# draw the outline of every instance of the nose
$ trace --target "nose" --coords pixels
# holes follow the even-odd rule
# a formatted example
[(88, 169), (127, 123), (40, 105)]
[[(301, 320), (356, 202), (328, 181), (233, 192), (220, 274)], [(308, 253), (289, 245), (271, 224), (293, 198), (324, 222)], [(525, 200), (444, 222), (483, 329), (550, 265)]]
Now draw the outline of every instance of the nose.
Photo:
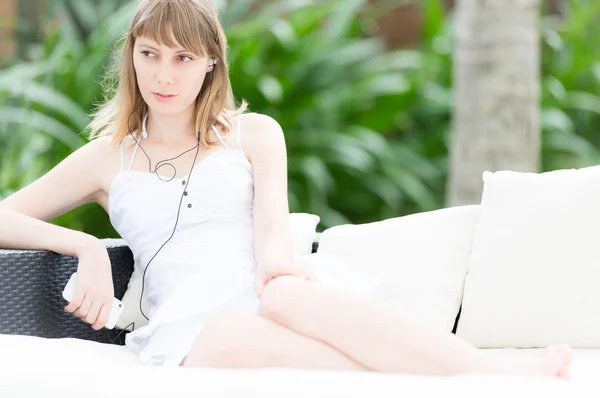
[(173, 76), (173, 72), (171, 66), (166, 61), (162, 61), (159, 65), (156, 78), (158, 83), (161, 84), (172, 84), (173, 82), (174, 77)]

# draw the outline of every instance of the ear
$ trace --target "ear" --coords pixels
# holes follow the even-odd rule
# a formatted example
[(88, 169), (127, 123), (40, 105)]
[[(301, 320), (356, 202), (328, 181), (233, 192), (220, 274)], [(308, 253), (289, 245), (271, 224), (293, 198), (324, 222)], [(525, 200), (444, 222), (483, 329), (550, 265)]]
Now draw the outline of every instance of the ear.
[(216, 66), (217, 60), (213, 58), (212, 57), (209, 61), (208, 65), (207, 72), (208, 73), (212, 72), (213, 70)]

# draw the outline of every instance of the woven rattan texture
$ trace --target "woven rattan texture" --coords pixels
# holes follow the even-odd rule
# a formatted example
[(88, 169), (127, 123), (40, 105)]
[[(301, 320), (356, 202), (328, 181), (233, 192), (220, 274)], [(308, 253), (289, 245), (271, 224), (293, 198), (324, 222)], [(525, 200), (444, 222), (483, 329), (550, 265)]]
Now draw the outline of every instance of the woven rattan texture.
[[(10, 250), (0, 249), (0, 334), (9, 334), (28, 335), (49, 338), (76, 338), (114, 344), (123, 345), (127, 332), (119, 329), (94, 331), (91, 326), (72, 314), (64, 312), (66, 302), (62, 296), (62, 292), (72, 273), (77, 270), (78, 258), (44, 250)], [(133, 269), (134, 262), (132, 252), (123, 239), (104, 239), (112, 266), (115, 297), (121, 299), (126, 291)], [(312, 246), (313, 253), (318, 251), (320, 232)]]
[[(63, 310), (67, 303), (62, 296), (62, 292), (72, 273), (77, 271), (78, 258), (43, 250), (0, 250), (0, 333), (26, 335), (50, 338), (77, 338), (106, 343), (111, 343), (121, 331), (117, 329), (110, 330), (104, 329), (97, 331), (77, 317)], [(133, 270), (133, 255), (124, 241), (120, 239), (104, 239), (111, 263), (115, 295), (119, 300), (123, 297)], [(124, 345), (125, 331), (114, 343)]]

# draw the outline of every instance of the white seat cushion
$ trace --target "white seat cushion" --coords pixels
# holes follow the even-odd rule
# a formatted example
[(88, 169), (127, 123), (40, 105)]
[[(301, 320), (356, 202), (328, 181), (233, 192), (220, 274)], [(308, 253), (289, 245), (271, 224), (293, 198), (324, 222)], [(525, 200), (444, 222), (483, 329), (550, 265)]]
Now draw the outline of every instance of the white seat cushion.
[(598, 397), (598, 392), (581, 381), (570, 383), (555, 379), (502, 375), (488, 375), (476, 374), (447, 377), (350, 371), (302, 370), (279, 368), (245, 369), (192, 368), (180, 367), (168, 368), (143, 366), (122, 347), (72, 339), (44, 339), (36, 337), (0, 335), (0, 397), (21, 398), (37, 397), (50, 398), (97, 398), (101, 397), (122, 398), (205, 397), (218, 398), (232, 397), (295, 398), (305, 397), (334, 398), (388, 398), (406, 396), (413, 398), (444, 397), (476, 398), (485, 397), (555, 397), (565, 398)]

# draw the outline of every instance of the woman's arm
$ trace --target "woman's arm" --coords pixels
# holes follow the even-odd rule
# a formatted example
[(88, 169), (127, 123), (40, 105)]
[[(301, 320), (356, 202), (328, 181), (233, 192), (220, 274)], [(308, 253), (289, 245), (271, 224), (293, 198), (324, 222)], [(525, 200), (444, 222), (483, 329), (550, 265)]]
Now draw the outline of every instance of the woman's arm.
[(293, 261), (293, 245), (289, 217), (289, 209), (287, 193), (287, 159), (285, 141), (283, 131), (277, 122), (268, 116), (257, 114), (250, 114), (243, 121), (244, 129), (249, 133), (245, 138), (249, 144), (244, 143), (244, 148), (248, 148), (247, 154), (253, 166), (254, 180), (254, 238), (255, 256), (259, 267), (270, 262), (288, 263)]
[(44, 249), (67, 255), (77, 255), (82, 248), (88, 246), (97, 239), (87, 234), (48, 223), (48, 221), (86, 203), (94, 201), (101, 189), (96, 171), (101, 148), (104, 144), (94, 140), (78, 149), (43, 176), (0, 202), (0, 247), (5, 248), (32, 249)]
[(307, 274), (298, 267), (293, 266), (294, 256), (293, 241), (289, 219), (289, 210), (287, 186), (287, 158), (284, 134), (279, 124), (269, 116), (258, 114), (248, 114), (243, 120), (244, 131), (248, 132), (244, 137), (243, 145), (253, 166), (254, 180), (254, 250), (258, 268), (257, 289), (259, 296), (265, 284), (274, 277), (281, 275), (296, 275), (300, 277), (309, 278)]

